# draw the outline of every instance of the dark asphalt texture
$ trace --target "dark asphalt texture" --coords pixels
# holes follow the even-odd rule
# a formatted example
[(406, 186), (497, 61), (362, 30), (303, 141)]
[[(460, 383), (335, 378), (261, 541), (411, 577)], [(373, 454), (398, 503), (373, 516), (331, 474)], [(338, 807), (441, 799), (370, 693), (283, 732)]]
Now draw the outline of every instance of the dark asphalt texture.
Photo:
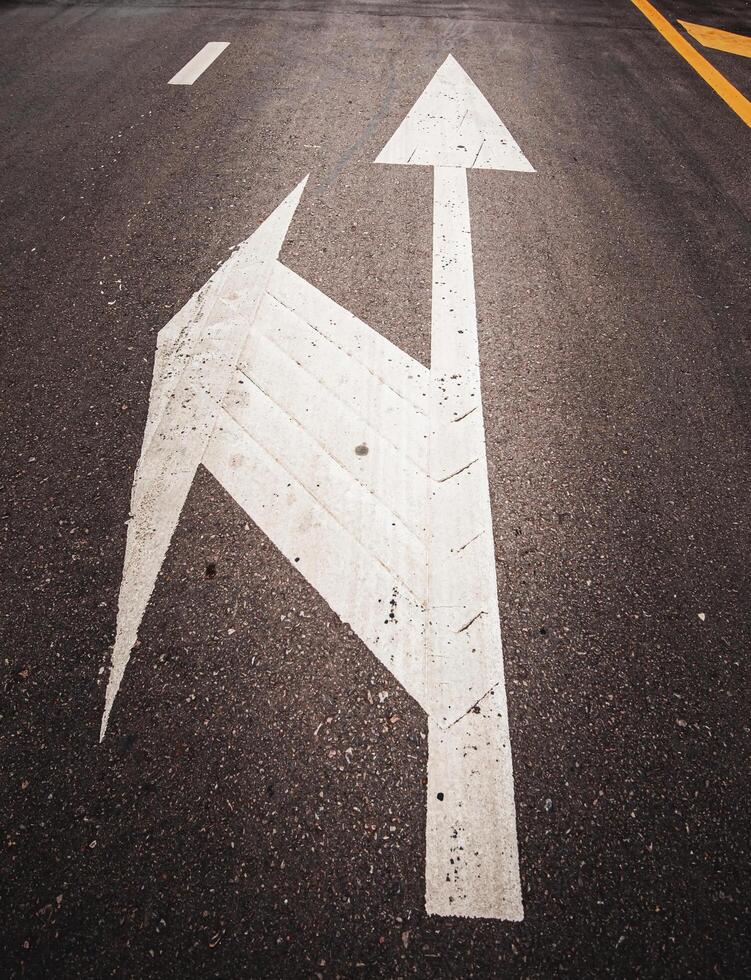
[[(0, 447), (2, 694), (0, 705), (0, 976), (10, 978), (455, 977), (459, 978), (746, 977), (751, 975), (749, 912), (749, 723), (751, 395), (751, 143), (748, 129), (627, 1), (207, 3), (44, 3), (0, 6)], [(374, 166), (373, 160), (449, 51), (462, 64), (510, 129), (538, 174), (469, 174), (488, 451), (514, 763), (525, 922), (428, 918), (422, 909), (427, 718), (205, 471), (199, 471), (152, 600), (103, 745), (97, 739), (124, 551), (130, 489), (142, 439), (157, 331), (309, 170), (311, 176), (282, 255), (287, 264), (426, 364), (429, 358), (432, 185), (428, 169)], [(751, 34), (750, 4), (657, 2), (666, 15)], [(193, 87), (168, 87), (167, 80), (210, 39), (231, 45)], [(751, 95), (751, 60), (704, 52), (747, 95)]]

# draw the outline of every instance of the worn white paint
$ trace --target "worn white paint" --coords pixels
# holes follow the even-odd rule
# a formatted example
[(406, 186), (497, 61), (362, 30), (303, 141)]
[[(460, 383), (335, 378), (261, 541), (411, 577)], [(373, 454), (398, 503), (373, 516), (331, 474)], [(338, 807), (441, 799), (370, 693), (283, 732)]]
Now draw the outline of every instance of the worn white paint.
[[(339, 501), (333, 514), (311, 484), (312, 471), (300, 478), (286, 465), (292, 458), (277, 445), (270, 453), (228, 414), (215, 434), (204, 461), (207, 467), (295, 567), (303, 575), (417, 701), (424, 704), (424, 605), (374, 549), (374, 535), (367, 536), (367, 526), (360, 525), (353, 533), (352, 516)], [(379, 519), (371, 507), (363, 514), (364, 520)], [(322, 472), (325, 455), (321, 453), (317, 465)], [(393, 620), (389, 617), (392, 607), (396, 612)]]
[[(277, 256), (303, 188), (304, 181), (159, 333), (150, 401), (141, 458), (135, 475), (115, 642), (101, 731), (103, 737), (144, 613), (197, 466), (202, 462), (421, 705), (425, 704), (426, 517), (429, 374), (425, 368), (277, 261)], [(225, 332), (226, 350), (209, 343), (231, 312), (232, 329)]]
[(117, 628), (100, 735), (105, 735), (109, 715), (137, 636), (137, 632), (193, 478), (215, 426), (219, 409), (230, 385), (265, 287), (306, 183), (307, 177), (236, 251), (161, 332), (142, 452), (134, 478), (124, 566), (119, 598)]
[(430, 719), (429, 733), (426, 901), (428, 911), (446, 915), (489, 916), (517, 920), (522, 918), (511, 753), (503, 671), (502, 649), (481, 395), (472, 254), (465, 170), (439, 167), (434, 176), (433, 285), (431, 361), (428, 628), (426, 682)]
[(481, 391), (471, 233), (466, 167), (533, 172), (532, 167), (490, 105), (456, 61), (449, 55), (377, 159), (381, 162), (434, 167), (433, 261), (430, 396), (426, 688), (429, 722), (428, 803), (426, 835), (426, 907), (435, 914), (492, 917), (519, 920), (523, 915), (518, 858), (511, 751), (505, 689)]
[(378, 163), (404, 164), (534, 172), (532, 168), (508, 130), (486, 99), (454, 58), (449, 55), (377, 158)]
[(149, 599), (197, 466), (202, 463), (425, 710), (430, 720), (426, 849), (426, 906), (434, 914), (522, 918), (511, 760), (483, 418), (466, 167), (532, 170), (501, 122), (456, 62), (449, 57), (379, 157), (380, 162), (429, 164), (434, 167), (433, 283), (431, 365), (429, 371), (279, 262), (278, 254), (303, 189), (303, 181), (160, 333), (147, 424), (133, 491), (115, 644), (102, 724), (102, 737)]
[(168, 85), (192, 85), (229, 45), (229, 42), (208, 42), (183, 68), (169, 80)]

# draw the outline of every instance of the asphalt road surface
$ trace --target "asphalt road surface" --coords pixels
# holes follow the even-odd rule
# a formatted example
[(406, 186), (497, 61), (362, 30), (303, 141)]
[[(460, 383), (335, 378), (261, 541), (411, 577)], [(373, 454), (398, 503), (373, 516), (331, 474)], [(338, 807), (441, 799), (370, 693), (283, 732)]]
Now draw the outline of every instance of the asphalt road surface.
[[(656, 0), (665, 21), (736, 91), (735, 109), (631, 0), (390, 1), (113, 2), (27, 3), (0, 6), (0, 235), (2, 612), (0, 974), (5, 977), (462, 977), (747, 977), (751, 971), (749, 916), (749, 726), (751, 394), (751, 139), (742, 99), (751, 97), (751, 58), (692, 41), (678, 20), (751, 36), (751, 6), (740, 0)], [(426, 813), (429, 809), (429, 716), (310, 580), (329, 561), (338, 586), (363, 603), (368, 582), (319, 542), (310, 573), (278, 544), (309, 530), (282, 500), (272, 512), (277, 538), (242, 503), (206, 464), (194, 471), (102, 741), (98, 739), (115, 636), (134, 473), (143, 445), (158, 332), (309, 173), (278, 261), (429, 370), (434, 201), (431, 168), (373, 162), (449, 54), (499, 115), (535, 172), (472, 168), (468, 180), (487, 463), (516, 800), (503, 801), (515, 824), (524, 919), (426, 913)], [(209, 41), (228, 44), (191, 84), (168, 84)], [(363, 538), (377, 537), (376, 517), (360, 514)], [(276, 378), (281, 399), (300, 393)], [(323, 409), (308, 398), (311, 426)]]

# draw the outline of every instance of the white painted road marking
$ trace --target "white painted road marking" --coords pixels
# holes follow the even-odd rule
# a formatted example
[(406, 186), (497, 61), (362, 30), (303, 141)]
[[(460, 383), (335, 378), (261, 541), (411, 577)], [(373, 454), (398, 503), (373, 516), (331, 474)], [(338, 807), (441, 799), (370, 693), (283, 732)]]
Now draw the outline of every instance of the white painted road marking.
[(485, 98), (455, 60), (449, 56), (378, 158), (381, 163), (434, 166), (434, 190), (428, 534), (428, 601), (426, 675), (429, 722), (428, 803), (426, 838), (426, 909), (436, 914), (499, 917), (520, 921), (523, 914), (519, 874), (512, 764), (505, 688), (481, 392), (470, 221), (466, 167), (534, 172), (531, 165)]
[(453, 57), (449, 56), (436, 73), (426, 89), (378, 156), (376, 162), (384, 163), (535, 172), (507, 129), (483, 95)]
[(167, 83), (173, 85), (192, 85), (229, 45), (229, 42), (209, 42)]
[(280, 263), (277, 257), (303, 190), (304, 180), (159, 334), (146, 431), (134, 483), (115, 641), (101, 730), (102, 737), (147, 605), (198, 464), (202, 463), (424, 709), (430, 718), (426, 850), (426, 906), (434, 914), (522, 919), (511, 761), (483, 421), (466, 167), (533, 170), (516, 143), (464, 71), (449, 57), (378, 158), (380, 162), (434, 166), (432, 343), (430, 372)]
[(160, 333), (149, 410), (141, 455), (134, 479), (124, 567), (119, 599), (117, 629), (100, 736), (104, 737), (109, 715), (137, 636), (137, 632), (195, 473), (214, 430), (226, 392), (236, 376), (236, 366), (279, 251), (305, 185), (305, 179), (246, 241)]

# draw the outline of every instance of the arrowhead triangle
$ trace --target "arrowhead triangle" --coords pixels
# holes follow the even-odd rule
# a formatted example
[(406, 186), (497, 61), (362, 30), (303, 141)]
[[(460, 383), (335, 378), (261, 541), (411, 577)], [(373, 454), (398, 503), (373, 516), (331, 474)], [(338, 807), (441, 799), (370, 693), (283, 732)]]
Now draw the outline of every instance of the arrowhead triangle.
[(377, 158), (377, 163), (437, 166), (534, 172), (533, 168), (499, 117), (474, 83), (450, 54)]

